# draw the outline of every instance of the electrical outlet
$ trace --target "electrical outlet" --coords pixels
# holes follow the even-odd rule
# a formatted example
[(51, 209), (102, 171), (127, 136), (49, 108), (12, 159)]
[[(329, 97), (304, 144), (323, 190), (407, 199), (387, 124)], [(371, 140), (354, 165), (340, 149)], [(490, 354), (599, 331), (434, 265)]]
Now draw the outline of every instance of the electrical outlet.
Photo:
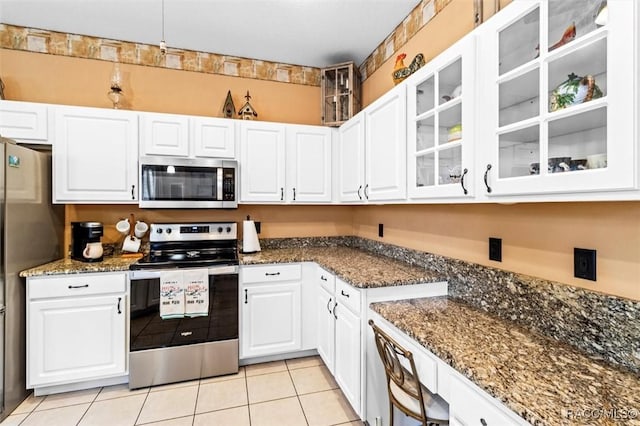
[(588, 249), (574, 248), (574, 275), (575, 277), (593, 281), (596, 281), (596, 250)]
[(261, 232), (261, 222), (259, 221), (256, 221), (254, 222), (255, 226), (257, 235), (258, 234), (262, 233)]
[(379, 224), (378, 227), (378, 236), (382, 238), (384, 235), (384, 226), (383, 224)]
[(502, 238), (497, 238), (489, 237), (489, 260), (500, 262), (502, 261)]

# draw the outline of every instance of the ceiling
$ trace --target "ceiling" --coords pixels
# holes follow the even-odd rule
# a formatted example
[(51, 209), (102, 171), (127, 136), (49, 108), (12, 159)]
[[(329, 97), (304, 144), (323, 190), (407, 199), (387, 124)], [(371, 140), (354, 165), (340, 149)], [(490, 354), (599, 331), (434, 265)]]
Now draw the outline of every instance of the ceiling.
[[(359, 66), (421, 0), (164, 0), (164, 37), (169, 48), (178, 48), (292, 64), (319, 67), (352, 60)], [(158, 44), (162, 37), (163, 0), (0, 0), (0, 23), (147, 44)]]

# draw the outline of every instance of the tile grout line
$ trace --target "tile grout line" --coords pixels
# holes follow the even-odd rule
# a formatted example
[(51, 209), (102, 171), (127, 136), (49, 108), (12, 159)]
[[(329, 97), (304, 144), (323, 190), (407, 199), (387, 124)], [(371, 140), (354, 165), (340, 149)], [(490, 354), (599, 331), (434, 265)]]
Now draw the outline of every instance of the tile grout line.
[(196, 393), (196, 397), (195, 399), (193, 413), (191, 425), (193, 426), (195, 422), (195, 417), (197, 409), (198, 403), (199, 394), (200, 390), (201, 382), (202, 379), (199, 379), (198, 382), (198, 389)]
[(134, 426), (138, 424), (138, 421), (146, 403), (149, 396), (151, 392), (150, 391), (151, 387), (149, 387), (147, 393), (145, 394), (145, 398), (142, 404), (134, 422)]
[(251, 411), (250, 406), (251, 406), (249, 398), (248, 387), (248, 382), (247, 369), (245, 365), (244, 368), (245, 389), (247, 400), (247, 407), (249, 422), (249, 426), (251, 426), (252, 421), (251, 420)]
[(286, 364), (288, 374), (293, 385), (294, 389), (296, 393), (296, 398), (297, 400), (304, 417), (306, 424), (309, 425), (309, 421), (305, 412), (304, 407), (303, 407), (300, 399), (300, 395), (296, 386), (292, 375), (291, 374), (291, 370), (285, 360), (285, 366)]

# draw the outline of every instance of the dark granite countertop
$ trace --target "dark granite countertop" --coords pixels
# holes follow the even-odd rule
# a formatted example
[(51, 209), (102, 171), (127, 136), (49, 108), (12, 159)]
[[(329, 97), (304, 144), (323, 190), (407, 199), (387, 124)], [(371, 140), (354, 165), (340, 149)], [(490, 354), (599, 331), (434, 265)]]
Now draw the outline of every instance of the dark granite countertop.
[[(501, 319), (455, 299), (443, 297), (372, 303), (372, 309), (452, 367), (532, 424), (547, 425), (584, 424), (611, 425), (615, 424), (640, 425), (640, 377), (631, 372), (617, 368), (593, 358), (571, 346), (517, 326), (513, 322)], [(633, 410), (637, 418), (628, 419), (595, 418), (569, 419), (568, 411), (608, 409)]]
[(290, 248), (267, 249), (255, 254), (240, 254), (240, 260), (242, 265), (280, 263), (315, 262), (327, 270), (355, 287), (362, 288), (370, 288), (394, 286), (446, 281), (447, 279), (444, 275), (416, 266), (356, 248), (334, 246), (332, 247), (312, 247)]

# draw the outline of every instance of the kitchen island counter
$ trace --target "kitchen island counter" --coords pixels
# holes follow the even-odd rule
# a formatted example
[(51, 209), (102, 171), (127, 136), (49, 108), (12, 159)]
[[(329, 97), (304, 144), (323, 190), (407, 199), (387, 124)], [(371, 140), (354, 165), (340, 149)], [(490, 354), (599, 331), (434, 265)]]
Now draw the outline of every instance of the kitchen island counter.
[(442, 282), (447, 280), (446, 276), (427, 269), (423, 267), (415, 266), (404, 262), (356, 248), (335, 246), (327, 247), (308, 247), (267, 249), (254, 254), (240, 254), (240, 264), (245, 265), (281, 263), (314, 262), (356, 288), (371, 288), (417, 284), (433, 282)]
[[(497, 317), (452, 298), (436, 297), (370, 304), (370, 308), (478, 386), (532, 424), (548, 425), (565, 424), (640, 424), (640, 378), (631, 372), (617, 368), (589, 356), (573, 347), (518, 326), (514, 323)], [(602, 415), (585, 418), (570, 418), (578, 413), (597, 413), (602, 410)], [(617, 418), (607, 418), (607, 410), (612, 412)]]

